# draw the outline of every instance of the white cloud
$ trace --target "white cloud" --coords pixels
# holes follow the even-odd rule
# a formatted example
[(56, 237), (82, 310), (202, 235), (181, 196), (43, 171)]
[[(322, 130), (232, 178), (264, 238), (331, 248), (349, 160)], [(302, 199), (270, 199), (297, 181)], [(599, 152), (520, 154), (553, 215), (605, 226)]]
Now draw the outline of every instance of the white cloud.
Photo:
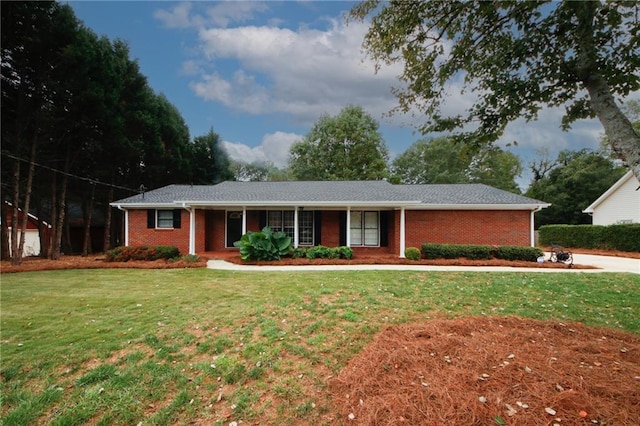
[(201, 18), (197, 15), (191, 16), (192, 4), (187, 2), (188, 3), (178, 3), (176, 6), (169, 10), (165, 10), (161, 9), (154, 12), (154, 17), (159, 20), (168, 28), (188, 28), (202, 24)]
[(215, 4), (214, 6), (207, 8), (206, 14), (209, 18), (209, 21), (215, 25), (222, 27), (226, 27), (233, 22), (244, 22), (253, 18), (256, 12), (264, 12), (268, 10), (267, 5), (263, 3), (250, 1), (223, 1)]
[(254, 17), (256, 13), (268, 11), (268, 7), (265, 3), (250, 1), (218, 1), (220, 2), (210, 3), (214, 6), (205, 7), (204, 15), (193, 12), (193, 3), (189, 2), (184, 2), (180, 3), (168, 10), (161, 9), (154, 12), (154, 17), (159, 20), (168, 28), (202, 28), (208, 25), (212, 25), (218, 27), (226, 27), (231, 23), (248, 21)]
[[(324, 113), (334, 114), (348, 104), (360, 104), (378, 120), (397, 103), (390, 91), (391, 86), (397, 84), (397, 75), (400, 71), (399, 66), (385, 67), (376, 76), (373, 63), (362, 59), (360, 48), (367, 27), (363, 24), (346, 25), (334, 19), (327, 30), (304, 28), (296, 30), (266, 26), (253, 26), (201, 29), (199, 33), (203, 55), (214, 63), (216, 72), (202, 75), (200, 80), (191, 84), (198, 96), (208, 100), (215, 100), (234, 110), (256, 114), (273, 113), (289, 113), (297, 122), (309, 124), (316, 120)], [(212, 86), (211, 81), (225, 80), (230, 90), (229, 96), (221, 97), (218, 91), (219, 83)], [(225, 60), (236, 63), (237, 68), (223, 75), (221, 69)], [(242, 70), (243, 79), (238, 79), (238, 70)]]
[(284, 167), (288, 161), (289, 151), (292, 144), (302, 138), (302, 136), (294, 133), (279, 132), (267, 134), (263, 137), (261, 145), (255, 147), (251, 147), (245, 144), (226, 141), (223, 144), (230, 158), (234, 160), (246, 163), (264, 163), (269, 162), (278, 167)]

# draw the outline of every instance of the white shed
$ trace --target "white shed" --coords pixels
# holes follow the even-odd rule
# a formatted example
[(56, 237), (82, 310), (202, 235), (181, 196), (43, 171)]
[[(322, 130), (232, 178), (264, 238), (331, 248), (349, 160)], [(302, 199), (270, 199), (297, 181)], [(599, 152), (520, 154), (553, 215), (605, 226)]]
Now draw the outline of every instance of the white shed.
[(626, 223), (640, 223), (640, 182), (630, 170), (623, 176), (595, 201), (582, 212), (587, 213), (592, 215), (592, 221), (593, 225), (608, 225)]

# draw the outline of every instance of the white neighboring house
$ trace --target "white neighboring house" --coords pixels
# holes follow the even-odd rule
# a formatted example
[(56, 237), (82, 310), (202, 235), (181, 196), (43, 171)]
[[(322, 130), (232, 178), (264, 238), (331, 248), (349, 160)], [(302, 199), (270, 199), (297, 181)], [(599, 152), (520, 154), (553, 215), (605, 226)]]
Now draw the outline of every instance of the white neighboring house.
[[(27, 227), (25, 231), (25, 241), (23, 249), (23, 257), (33, 256), (37, 256), (41, 254), (40, 235), (38, 228), (38, 221), (37, 217), (29, 213), (27, 223)], [(8, 207), (7, 216), (7, 220), (9, 236), (9, 250), (11, 250), (11, 232), (12, 226), (10, 209), (12, 208), (12, 203), (5, 201)], [(18, 222), (21, 223), (24, 214), (22, 209), (18, 209)], [(46, 233), (51, 227), (47, 222), (42, 222), (47, 229)], [(20, 231), (18, 231), (18, 240), (20, 237)], [(2, 220), (1, 215), (0, 213), (0, 220)]]
[(626, 223), (640, 223), (640, 182), (631, 171), (629, 171), (623, 176), (595, 201), (582, 212), (587, 213), (592, 215), (592, 225), (608, 225)]

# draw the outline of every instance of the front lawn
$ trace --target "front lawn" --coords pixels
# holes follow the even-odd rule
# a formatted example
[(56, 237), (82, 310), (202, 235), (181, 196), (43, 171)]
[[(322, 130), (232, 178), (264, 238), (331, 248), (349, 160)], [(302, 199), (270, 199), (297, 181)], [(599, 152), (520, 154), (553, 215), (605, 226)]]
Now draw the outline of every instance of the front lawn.
[(201, 269), (167, 270), (95, 269), (2, 274), (1, 281), (1, 404), (3, 424), (189, 424), (225, 424), (238, 420), (253, 424), (334, 424), (335, 412), (328, 397), (327, 380), (336, 375), (387, 325), (473, 315), (499, 316), (512, 315), (545, 320), (573, 321), (640, 334), (640, 276), (631, 274), (444, 273), (384, 271), (247, 273)]

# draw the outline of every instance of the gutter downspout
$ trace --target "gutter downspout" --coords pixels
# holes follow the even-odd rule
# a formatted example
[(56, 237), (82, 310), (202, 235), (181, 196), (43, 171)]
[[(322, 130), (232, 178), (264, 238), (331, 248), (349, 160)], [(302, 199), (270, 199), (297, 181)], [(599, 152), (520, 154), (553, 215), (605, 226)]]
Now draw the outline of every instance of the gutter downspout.
[(531, 211), (530, 218), (530, 243), (531, 247), (535, 247), (535, 227), (534, 214), (539, 211), (543, 209), (541, 208), (543, 207), (539, 206), (537, 208)]
[(123, 208), (122, 205), (118, 204), (117, 207), (120, 210), (124, 212), (124, 246), (129, 246), (129, 223), (128, 210)]
[(186, 206), (186, 203), (183, 203), (183, 208), (190, 213), (189, 230), (189, 255), (196, 255), (195, 244), (195, 208)]

